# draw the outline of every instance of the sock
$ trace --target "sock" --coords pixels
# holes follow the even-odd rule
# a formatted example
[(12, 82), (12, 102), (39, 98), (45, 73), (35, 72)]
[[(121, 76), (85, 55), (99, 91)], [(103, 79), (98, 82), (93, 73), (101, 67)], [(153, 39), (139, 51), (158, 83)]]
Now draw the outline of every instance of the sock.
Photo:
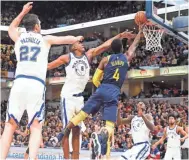
[(73, 117), (70, 121), (76, 126), (82, 121), (86, 119), (88, 116), (88, 114), (81, 110), (77, 115)]

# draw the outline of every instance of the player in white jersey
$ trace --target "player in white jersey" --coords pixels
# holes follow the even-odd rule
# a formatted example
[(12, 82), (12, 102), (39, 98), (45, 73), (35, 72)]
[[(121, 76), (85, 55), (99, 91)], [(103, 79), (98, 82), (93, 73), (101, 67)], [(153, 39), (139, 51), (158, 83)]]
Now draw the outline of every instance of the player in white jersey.
[(152, 116), (144, 113), (145, 111), (145, 105), (142, 101), (137, 104), (137, 108), (138, 114), (134, 116), (135, 115), (132, 115), (127, 118), (121, 118), (120, 115), (120, 108), (118, 108), (118, 119), (117, 121), (118, 125), (129, 124), (131, 124), (131, 133), (133, 140), (134, 144), (132, 148), (127, 150), (124, 154), (122, 154), (120, 159), (123, 160), (145, 160), (150, 153), (150, 142), (149, 133), (155, 129), (155, 127), (153, 124), (153, 120)]
[[(77, 42), (73, 44), (70, 48), (71, 53), (60, 56), (57, 60), (56, 60), (48, 64), (48, 69), (52, 69), (58, 67), (63, 64), (67, 65), (65, 66), (66, 71), (66, 79), (61, 92), (62, 114), (62, 118), (64, 127), (66, 126), (71, 119), (72, 118), (79, 112), (84, 105), (84, 100), (82, 94), (89, 79), (90, 73), (90, 67), (89, 62), (91, 62), (94, 57), (102, 53), (110, 47), (113, 40), (116, 39), (129, 38), (134, 35), (129, 32), (123, 32), (112, 38), (96, 48), (91, 49), (85, 53), (85, 49), (83, 44), (81, 42)], [(80, 130), (79, 126), (77, 126), (72, 129), (72, 134), (73, 138), (72, 144), (73, 148), (72, 159), (79, 159), (79, 138)], [(64, 158), (69, 159), (69, 147), (63, 148), (63, 150), (65, 150), (64, 154)]]
[[(6, 123), (3, 134), (0, 140), (0, 147), (1, 155), (0, 159), (5, 159), (8, 153), (12, 139), (13, 134), (16, 129), (19, 122), (25, 109), (27, 110), (28, 116), (28, 128), (30, 128), (31, 133), (30, 137), (29, 144), (30, 151), (29, 156), (31, 159), (35, 159), (40, 143), (42, 126), (42, 122), (44, 118), (44, 99), (45, 83), (47, 67), (49, 50), (52, 44), (72, 44), (83, 39), (82, 35), (78, 37), (70, 36), (60, 37), (52, 36), (48, 35), (43, 37), (40, 33), (41, 29), (40, 22), (37, 15), (33, 14), (27, 14), (32, 8), (33, 2), (30, 2), (23, 6), (23, 9), (20, 14), (13, 20), (8, 29), (8, 33), (10, 37), (15, 43), (15, 52), (17, 60), (17, 67), (15, 77), (14, 84), (11, 90), (7, 110), (7, 116)], [(27, 32), (20, 34), (17, 29), (22, 19), (25, 28)]]
[[(170, 113), (168, 116), (168, 126), (164, 128), (164, 134), (161, 139), (152, 146), (153, 149), (155, 149), (158, 145), (163, 143), (166, 138), (167, 140), (167, 148), (166, 153), (164, 159), (167, 160), (173, 160), (171, 159), (177, 160), (181, 160), (181, 142), (185, 142), (183, 141), (188, 138), (188, 134), (183, 130), (183, 128), (176, 125), (176, 117), (174, 113)], [(181, 134), (185, 137), (181, 138), (180, 138), (180, 134)]]

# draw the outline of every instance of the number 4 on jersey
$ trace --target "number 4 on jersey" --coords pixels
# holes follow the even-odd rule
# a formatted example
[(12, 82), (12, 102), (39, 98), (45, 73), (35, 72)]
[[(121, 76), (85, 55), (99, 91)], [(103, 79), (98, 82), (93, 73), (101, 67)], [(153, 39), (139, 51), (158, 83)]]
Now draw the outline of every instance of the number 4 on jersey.
[(120, 76), (119, 73), (119, 68), (117, 68), (113, 76), (113, 78), (117, 81), (118, 81)]

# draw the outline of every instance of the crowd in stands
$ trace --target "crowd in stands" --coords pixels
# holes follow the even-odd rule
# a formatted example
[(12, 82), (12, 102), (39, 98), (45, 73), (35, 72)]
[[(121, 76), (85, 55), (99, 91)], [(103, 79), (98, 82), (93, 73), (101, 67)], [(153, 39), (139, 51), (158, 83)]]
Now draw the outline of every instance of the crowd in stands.
[(1, 70), (4, 71), (15, 71), (16, 65), (16, 56), (14, 52), (14, 47), (11, 45), (2, 45), (1, 43), (1, 60), (0, 58), (1, 66)]
[(168, 87), (164, 88), (166, 87), (160, 87), (158, 84), (152, 83), (152, 85), (148, 91), (147, 89), (145, 93), (142, 89), (138, 95), (133, 97), (134, 98), (160, 98), (175, 97), (184, 97), (188, 96), (188, 90), (184, 89), (185, 90), (178, 89), (178, 88), (174, 86), (170, 88)]
[[(48, 28), (46, 29), (57, 27), (58, 25), (61, 26), (69, 25), (96, 20), (112, 17), (124, 15), (131, 13), (134, 13), (140, 10), (144, 10), (145, 3), (141, 1), (132, 1), (104, 2), (100, 1), (90, 2), (85, 1), (81, 2), (73, 2), (75, 1), (70, 2), (59, 1), (54, 2), (52, 1), (47, 3), (45, 2), (35, 2), (32, 10), (31, 13), (36, 13), (34, 14), (40, 15), (40, 17), (42, 28)], [(7, 2), (3, 1), (2, 4), (1, 21), (1, 25), (9, 25), (11, 22), (18, 14), (21, 10), (25, 2)]]
[[(187, 105), (172, 104), (168, 101), (151, 100), (145, 101), (146, 107), (146, 113), (151, 114), (154, 120), (154, 123), (157, 129), (150, 135), (152, 144), (162, 137), (163, 133), (163, 128), (167, 126), (167, 117), (169, 113), (175, 113), (177, 116), (177, 122), (179, 126), (185, 127), (188, 123), (188, 109)], [(44, 147), (59, 147), (62, 145), (58, 142), (59, 136), (62, 130), (62, 126), (60, 109), (57, 105), (52, 106), (47, 103), (46, 108), (46, 116), (42, 133), (43, 137)], [(115, 126), (114, 136), (114, 140), (112, 144), (112, 151), (125, 151), (130, 148), (131, 148), (133, 144), (132, 140), (132, 136), (130, 133), (130, 125)], [(99, 112), (96, 116), (92, 117), (88, 117), (84, 122), (86, 126), (86, 130), (81, 134), (83, 135), (82, 140), (82, 146), (81, 144), (82, 149), (89, 149), (90, 136), (94, 129), (95, 125), (102, 127), (105, 123), (102, 121), (101, 112)], [(120, 97), (121, 117), (125, 118), (131, 115), (136, 114), (136, 108), (137, 100), (131, 99), (123, 99)], [(12, 145), (22, 146), (24, 145), (28, 145), (28, 136), (23, 136), (19, 134), (15, 133), (13, 139)], [(6, 111), (7, 101), (3, 101), (1, 104), (1, 135), (3, 131)], [(166, 143), (159, 146), (154, 150), (151, 151), (152, 154), (157, 154), (163, 158), (165, 151)], [(20, 123), (18, 130), (24, 132), (27, 124), (27, 114), (24, 114)]]
[(168, 36), (164, 36), (166, 37), (162, 39), (162, 43), (163, 52), (156, 52), (146, 51), (145, 48), (144, 40), (141, 40), (141, 44), (139, 45), (137, 50), (135, 54), (136, 54), (131, 63), (130, 64), (130, 68), (133, 69), (138, 69), (143, 67), (144, 69), (144, 66), (151, 67), (165, 67), (183, 65), (188, 65), (188, 45), (185, 45), (181, 42), (172, 37)]
[[(141, 42), (135, 54), (136, 54), (130, 64), (130, 69), (144, 69), (150, 67), (152, 68), (173, 66), (184, 65), (188, 65), (188, 46), (175, 39), (168, 36), (167, 38), (162, 41), (164, 41), (162, 44), (164, 49), (163, 52), (159, 52), (155, 53), (150, 51), (146, 51), (144, 43), (142, 39)], [(15, 71), (16, 63), (16, 55), (15, 57), (13, 46), (9, 45), (1, 45), (1, 69), (7, 71)], [(64, 64), (58, 68), (54, 69), (50, 71), (49, 72), (47, 76), (50, 77), (57, 77), (66, 76), (65, 68)], [(106, 52), (102, 54), (102, 55), (95, 58), (93, 60), (91, 64), (91, 75), (93, 75), (101, 59), (105, 56), (112, 54), (111, 50)], [(63, 54), (69, 53), (65, 46), (63, 46), (61, 52), (53, 52), (53, 50), (50, 51), (49, 56), (49, 62), (50, 62), (56, 59)], [(87, 50), (89, 49), (88, 47)]]

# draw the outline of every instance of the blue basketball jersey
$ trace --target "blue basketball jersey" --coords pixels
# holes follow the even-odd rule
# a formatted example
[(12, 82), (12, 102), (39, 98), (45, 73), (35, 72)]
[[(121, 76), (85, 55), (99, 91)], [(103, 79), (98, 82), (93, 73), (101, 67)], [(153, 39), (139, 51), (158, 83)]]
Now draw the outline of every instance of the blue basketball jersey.
[(124, 54), (120, 53), (121, 54), (114, 54), (109, 57), (109, 60), (104, 70), (104, 76), (102, 82), (103, 83), (109, 84), (113, 84), (119, 87), (120, 88), (121, 88), (123, 84), (126, 77), (126, 76), (128, 69), (128, 64), (127, 59)]

